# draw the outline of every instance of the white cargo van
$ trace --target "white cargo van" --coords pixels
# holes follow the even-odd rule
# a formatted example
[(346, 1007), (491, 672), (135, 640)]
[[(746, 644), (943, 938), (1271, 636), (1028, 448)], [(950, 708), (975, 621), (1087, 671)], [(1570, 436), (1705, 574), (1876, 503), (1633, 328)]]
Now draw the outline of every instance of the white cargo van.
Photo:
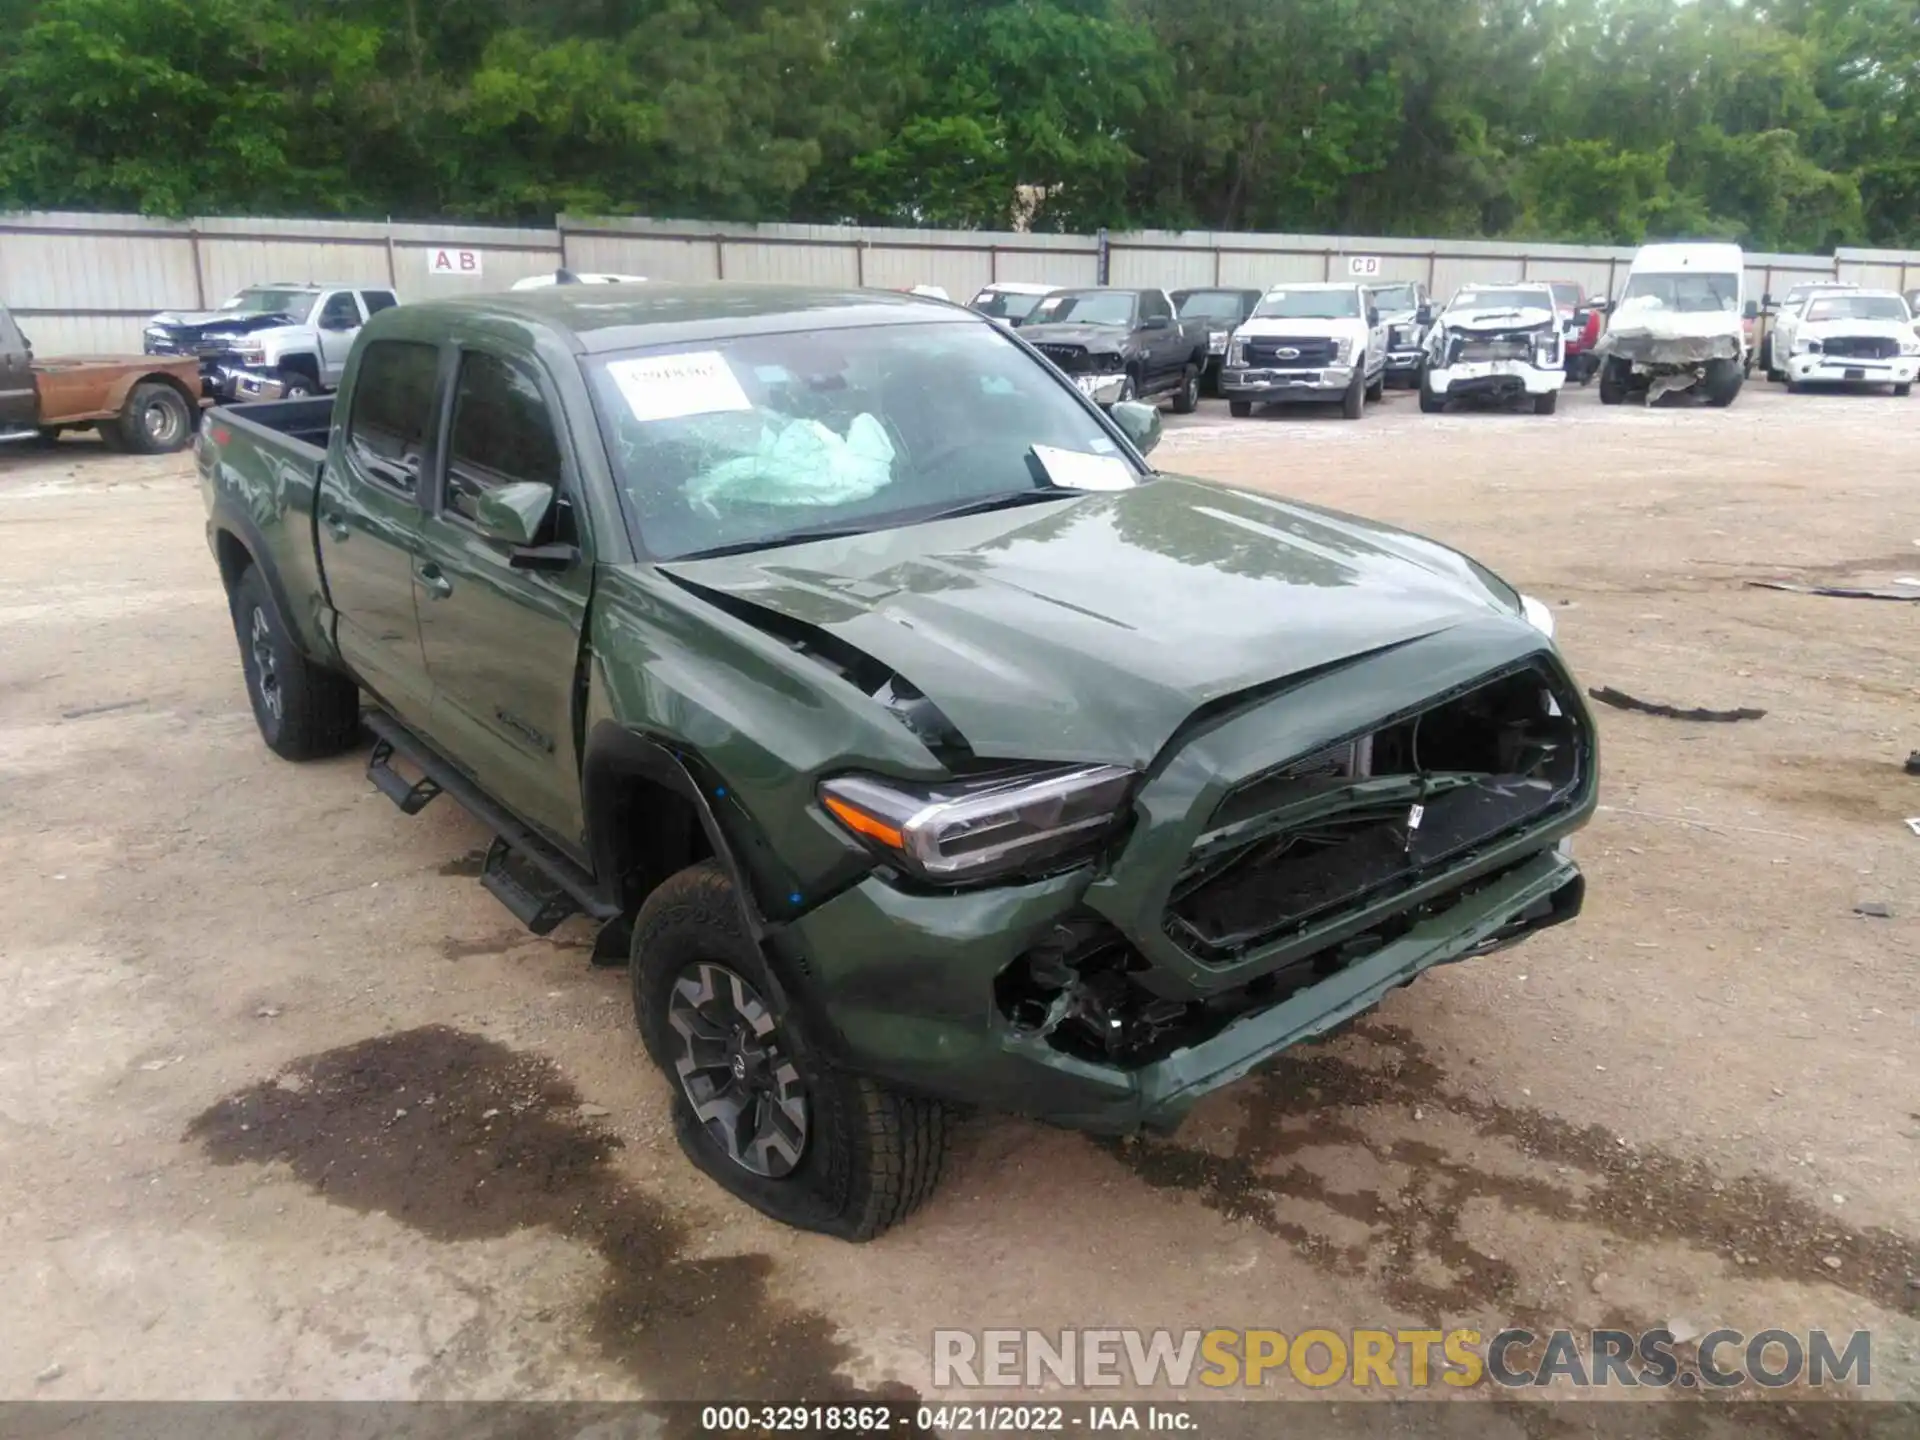
[(1746, 298), (1744, 257), (1739, 246), (1728, 243), (1669, 243), (1645, 245), (1636, 252), (1620, 295), (1612, 306), (1609, 327), (1594, 349), (1600, 358), (1599, 385), (1602, 404), (1619, 404), (1630, 395), (1643, 395), (1650, 402), (1668, 393), (1696, 387), (1712, 406), (1729, 406), (1740, 391), (1746, 368), (1746, 321), (1758, 312)]

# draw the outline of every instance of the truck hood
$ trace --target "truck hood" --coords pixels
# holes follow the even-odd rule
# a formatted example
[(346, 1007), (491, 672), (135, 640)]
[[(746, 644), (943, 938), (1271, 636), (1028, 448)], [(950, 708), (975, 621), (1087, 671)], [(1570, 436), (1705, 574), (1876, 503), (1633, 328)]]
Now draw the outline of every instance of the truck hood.
[(876, 660), (928, 695), (979, 756), (1146, 766), (1188, 716), (1214, 701), (1498, 614), (1526, 624), (1471, 561), (1438, 544), (1359, 519), (1204, 482), (1164, 476), (1129, 490), (734, 556), (665, 564), (664, 573), (750, 623), (760, 611), (786, 636), (797, 620)]
[(1895, 320), (1835, 318), (1830, 320), (1802, 321), (1795, 332), (1799, 339), (1824, 339), (1831, 336), (1888, 338), (1907, 343), (1916, 340), (1914, 324)]
[(1329, 319), (1257, 317), (1244, 322), (1234, 333), (1241, 338), (1318, 339), (1327, 338), (1358, 340), (1366, 334), (1367, 328), (1362, 320), (1355, 318)]
[(1037, 324), (1029, 322), (1019, 326), (1020, 337), (1033, 345), (1046, 343), (1080, 345), (1092, 352), (1104, 351), (1117, 352), (1125, 345), (1130, 333), (1127, 327), (1078, 323)]
[(1465, 308), (1446, 311), (1441, 318), (1441, 324), (1447, 329), (1479, 333), (1511, 333), (1555, 325), (1559, 319), (1557, 309), (1541, 306), (1506, 306), (1497, 308)]

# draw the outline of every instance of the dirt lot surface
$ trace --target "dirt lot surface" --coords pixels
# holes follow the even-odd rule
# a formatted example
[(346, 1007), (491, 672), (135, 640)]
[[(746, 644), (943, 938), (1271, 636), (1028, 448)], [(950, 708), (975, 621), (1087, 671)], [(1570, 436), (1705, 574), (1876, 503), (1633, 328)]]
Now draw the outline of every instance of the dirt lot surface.
[(1611, 409), (1571, 391), (1557, 416), (1422, 415), (1399, 393), (1354, 425), (1325, 412), (1170, 420), (1159, 463), (1401, 522), (1464, 548), (1551, 605), (1580, 680), (1680, 706), (1764, 708), (1763, 720), (1707, 725), (1603, 709), (1603, 812), (1575, 844), (1590, 880), (1586, 915), (1524, 948), (1429, 975), (1342, 1038), (1298, 1051), (1205, 1104), (1173, 1140), (1110, 1144), (997, 1117), (964, 1124), (941, 1191), (907, 1226), (861, 1249), (780, 1229), (726, 1198), (683, 1161), (670, 1136), (665, 1082), (641, 1058), (622, 973), (589, 969), (583, 928), (532, 939), (474, 881), (485, 834), (450, 802), (407, 821), (363, 779), (364, 755), (298, 768), (271, 757), (255, 736), (188, 459), (117, 459), (88, 441), (0, 457), (0, 1387), (6, 1397), (811, 1397), (891, 1386), (928, 1394), (934, 1327), (1597, 1326), (1874, 1331), (1874, 1393), (1920, 1397), (1920, 843), (1920, 781), (1900, 772), (1920, 736), (1920, 606), (1749, 589), (1748, 578), (1825, 583), (1920, 575), (1920, 398), (1794, 397), (1754, 384), (1731, 411)]

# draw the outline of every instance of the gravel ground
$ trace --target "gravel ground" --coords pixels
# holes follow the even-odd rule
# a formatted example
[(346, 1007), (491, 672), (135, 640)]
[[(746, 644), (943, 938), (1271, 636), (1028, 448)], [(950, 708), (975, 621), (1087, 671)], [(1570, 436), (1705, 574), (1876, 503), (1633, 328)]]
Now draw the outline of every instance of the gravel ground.
[(1575, 843), (1590, 880), (1585, 916), (1517, 951), (1432, 974), (1338, 1040), (1302, 1049), (1207, 1102), (1172, 1140), (1111, 1144), (995, 1117), (964, 1125), (939, 1195), (903, 1229), (861, 1249), (781, 1230), (724, 1197), (682, 1161), (670, 1135), (664, 1082), (641, 1059), (621, 974), (589, 969), (584, 928), (530, 938), (474, 881), (485, 834), (449, 802), (409, 822), (364, 782), (364, 756), (294, 768), (256, 740), (187, 460), (110, 457), (89, 440), (0, 458), (0, 1267), (0, 1397), (711, 1397), (929, 1393), (933, 1328), (1596, 1326), (1874, 1331), (1874, 1394), (1920, 1398), (1920, 841), (1920, 785), (1900, 764), (1920, 742), (1920, 609), (1751, 588), (1750, 578), (1833, 584), (1920, 575), (1920, 400), (1786, 395), (1754, 384), (1732, 410), (1601, 408), (1590, 391), (1569, 392), (1558, 415), (1422, 415), (1398, 392), (1354, 425), (1327, 410), (1170, 419), (1158, 463), (1388, 519), (1454, 542), (1551, 604), (1580, 680), (1682, 707), (1760, 707), (1763, 720), (1713, 725), (1603, 710), (1603, 812)]

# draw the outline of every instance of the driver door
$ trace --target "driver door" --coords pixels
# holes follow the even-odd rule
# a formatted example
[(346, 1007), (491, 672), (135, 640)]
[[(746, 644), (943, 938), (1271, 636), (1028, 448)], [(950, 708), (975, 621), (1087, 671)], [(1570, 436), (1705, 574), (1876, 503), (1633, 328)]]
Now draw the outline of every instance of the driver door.
[(337, 389), (355, 338), (366, 318), (357, 295), (351, 291), (335, 291), (325, 296), (316, 310), (315, 319), (320, 353), (321, 383), (328, 390)]
[(36, 426), (38, 417), (38, 403), (31, 363), (31, 347), (7, 310), (0, 306), (0, 434)]

